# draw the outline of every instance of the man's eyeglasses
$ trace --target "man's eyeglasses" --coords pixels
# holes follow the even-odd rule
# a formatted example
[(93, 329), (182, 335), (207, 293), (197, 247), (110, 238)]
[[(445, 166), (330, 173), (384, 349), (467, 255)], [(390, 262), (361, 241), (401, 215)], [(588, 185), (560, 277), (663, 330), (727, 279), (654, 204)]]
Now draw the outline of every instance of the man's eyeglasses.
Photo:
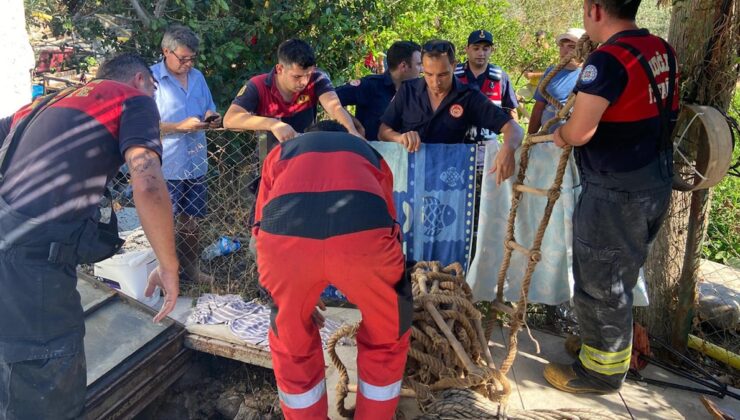
[(195, 62), (198, 58), (197, 54), (187, 57), (181, 57), (174, 52), (175, 51), (170, 51), (170, 53), (176, 57), (179, 61), (180, 63), (185, 64), (191, 62)]
[(423, 48), (423, 52), (426, 54), (432, 53), (430, 54), (446, 54), (450, 56), (455, 56), (455, 49), (453, 44), (448, 41), (442, 40), (432, 40), (424, 44)]

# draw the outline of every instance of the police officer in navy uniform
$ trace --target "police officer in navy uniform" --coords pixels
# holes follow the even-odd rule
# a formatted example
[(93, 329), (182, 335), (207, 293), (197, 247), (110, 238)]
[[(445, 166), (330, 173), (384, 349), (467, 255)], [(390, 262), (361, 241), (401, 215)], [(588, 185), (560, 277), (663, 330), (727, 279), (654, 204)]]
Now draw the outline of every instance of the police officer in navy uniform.
[(86, 389), (86, 365), (83, 341), (85, 328), (80, 296), (76, 289), (76, 264), (96, 262), (116, 252), (110, 241), (101, 241), (105, 232), (117, 239), (117, 225), (108, 231), (100, 231), (95, 215), (107, 184), (125, 161), (130, 170), (136, 209), (159, 263), (150, 276), (145, 295), (151, 295), (157, 285), (165, 291), (165, 303), (154, 321), (159, 322), (175, 307), (179, 283), (172, 208), (160, 166), (162, 150), (159, 134), (159, 114), (152, 96), (156, 86), (147, 63), (136, 54), (124, 54), (104, 63), (98, 72), (98, 79), (70, 92), (60, 93), (50, 101), (41, 98), (0, 121), (0, 290), (3, 302), (0, 306), (0, 419), (82, 419)]
[(364, 127), (367, 140), (377, 140), (381, 117), (403, 81), (418, 78), (421, 71), (421, 46), (411, 41), (397, 41), (392, 44), (387, 53), (388, 70), (382, 74), (366, 76), (358, 80), (354, 80), (335, 89), (343, 106), (356, 105), (356, 117)]
[(514, 153), (523, 140), (523, 130), (510, 115), (495, 105), (481, 92), (461, 82), (453, 75), (455, 63), (455, 48), (448, 40), (433, 40), (426, 43), (422, 49), (423, 79), (405, 81), (381, 119), (379, 134), (380, 140), (396, 142), (402, 145), (410, 152), (418, 151), (421, 143), (462, 143), (468, 141), (467, 133), (471, 126), (478, 126), (504, 135), (504, 142), (489, 173), (496, 173), (496, 181), (498, 185), (514, 173)]
[(488, 63), (493, 50), (493, 35), (489, 32), (482, 29), (471, 32), (465, 50), (469, 61), (457, 65), (455, 69), (455, 76), (462, 82), (476, 87), (482, 92), (496, 105), (502, 108), (516, 120), (518, 103), (514, 89), (508, 75), (498, 66)]
[(571, 118), (553, 133), (555, 144), (562, 147), (567, 144), (575, 146), (575, 156), (582, 182), (582, 191), (574, 212), (573, 239), (574, 306), (578, 319), (582, 342), (579, 355), (573, 364), (552, 363), (546, 366), (543, 376), (556, 388), (569, 393), (611, 393), (620, 390), (630, 365), (633, 327), (632, 316), (633, 290), (652, 241), (660, 228), (669, 208), (673, 167), (671, 134), (678, 109), (679, 100), (675, 52), (665, 41), (637, 27), (635, 20), (640, 0), (584, 0), (584, 26), (591, 40), (602, 44), (588, 57), (576, 86), (577, 95)]

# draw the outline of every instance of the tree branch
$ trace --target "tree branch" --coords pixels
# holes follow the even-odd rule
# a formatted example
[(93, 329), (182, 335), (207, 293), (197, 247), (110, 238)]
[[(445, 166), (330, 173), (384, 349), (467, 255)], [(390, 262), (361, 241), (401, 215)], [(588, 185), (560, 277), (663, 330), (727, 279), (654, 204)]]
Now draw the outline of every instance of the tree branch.
[(136, 14), (145, 26), (149, 26), (151, 22), (151, 17), (147, 12), (141, 5), (138, 0), (129, 0)]
[(163, 15), (167, 5), (168, 0), (158, 0), (154, 10), (154, 16), (157, 18), (161, 18)]

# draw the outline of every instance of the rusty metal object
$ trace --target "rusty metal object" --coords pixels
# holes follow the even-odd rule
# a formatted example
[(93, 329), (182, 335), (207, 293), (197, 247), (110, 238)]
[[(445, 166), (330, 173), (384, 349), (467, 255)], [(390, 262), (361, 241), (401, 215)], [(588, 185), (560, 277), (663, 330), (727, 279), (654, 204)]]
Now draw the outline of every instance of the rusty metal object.
[(693, 191), (710, 188), (720, 182), (727, 173), (730, 167), (732, 158), (732, 136), (726, 117), (714, 107), (690, 104), (683, 104), (674, 131), (674, 166), (675, 170), (674, 183), (674, 189), (682, 191)]

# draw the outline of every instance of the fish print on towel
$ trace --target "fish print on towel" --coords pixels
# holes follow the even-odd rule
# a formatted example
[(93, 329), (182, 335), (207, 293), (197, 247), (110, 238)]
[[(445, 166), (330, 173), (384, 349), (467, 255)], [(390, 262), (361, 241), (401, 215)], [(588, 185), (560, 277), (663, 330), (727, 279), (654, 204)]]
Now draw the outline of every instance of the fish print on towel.
[(444, 265), (457, 261), (467, 268), (472, 241), (474, 214), (475, 180), (475, 144), (422, 144), (420, 150), (410, 154), (399, 144), (387, 142), (371, 142), (372, 146), (383, 156), (394, 174), (394, 198), (398, 221), (402, 229), (406, 258), (411, 261), (438, 260)]

